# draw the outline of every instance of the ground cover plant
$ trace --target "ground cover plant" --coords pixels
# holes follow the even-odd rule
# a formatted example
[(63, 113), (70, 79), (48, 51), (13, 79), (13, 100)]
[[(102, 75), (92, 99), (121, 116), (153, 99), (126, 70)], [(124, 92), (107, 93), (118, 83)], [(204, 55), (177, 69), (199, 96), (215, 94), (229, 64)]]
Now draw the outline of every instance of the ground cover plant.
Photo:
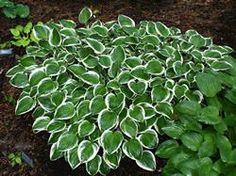
[(59, 24), (51, 22), (34, 27), (34, 34), (38, 41), (37, 45), (26, 47), (27, 54), (20, 59), (18, 64), (7, 72), (7, 76), (11, 77), (10, 83), (14, 86), (23, 89), (16, 106), (16, 114), (21, 115), (34, 109), (33, 115), (35, 119), (32, 129), (36, 132), (47, 130), (50, 134), (49, 144), (52, 144), (50, 157), (53, 161), (64, 156), (73, 169), (85, 163), (88, 174), (94, 175), (99, 172), (104, 175), (108, 174), (109, 170), (118, 168), (120, 162), (123, 157), (128, 157), (136, 162), (138, 166), (149, 171), (155, 170), (157, 166), (155, 156), (168, 160), (163, 170), (163, 175), (207, 175), (234, 174), (236, 153), (235, 146), (235, 99), (236, 70), (234, 57), (230, 56), (232, 48), (213, 44), (211, 39), (202, 36), (194, 30), (189, 30), (182, 34), (178, 28), (165, 26), (162, 22), (141, 21), (138, 25), (129, 17), (122, 15), (118, 16), (118, 21), (104, 23), (100, 21), (90, 22), (92, 15), (91, 9), (86, 8), (81, 11), (78, 21), (86, 26), (78, 28), (76, 23), (70, 20), (61, 20)]
[(25, 18), (29, 15), (30, 11), (29, 7), (27, 5), (21, 4), (15, 4), (14, 2), (7, 0), (0, 0), (0, 9), (2, 9), (3, 14), (7, 17), (13, 19), (17, 17), (24, 18)]

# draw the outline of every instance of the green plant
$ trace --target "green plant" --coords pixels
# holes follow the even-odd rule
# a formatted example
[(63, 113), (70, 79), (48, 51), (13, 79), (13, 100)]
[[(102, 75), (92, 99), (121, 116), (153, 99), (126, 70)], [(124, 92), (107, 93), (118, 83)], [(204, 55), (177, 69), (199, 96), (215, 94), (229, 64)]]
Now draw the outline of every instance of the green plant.
[(11, 28), (10, 31), (13, 36), (14, 40), (15, 41), (11, 41), (12, 44), (19, 47), (21, 46), (24, 47), (28, 46), (31, 42), (37, 42), (37, 40), (32, 33), (33, 24), (30, 22), (29, 22), (25, 25), (27, 26), (18, 25), (14, 28)]
[(6, 101), (11, 104), (14, 105), (16, 105), (16, 99), (11, 95), (5, 95), (4, 93), (4, 97), (5, 101)]
[(98, 172), (105, 175), (112, 169), (118, 168), (120, 161), (125, 156), (132, 159), (142, 168), (149, 171), (154, 171), (157, 165), (153, 150), (159, 158), (167, 159), (167, 163), (163, 170), (162, 175), (218, 175), (222, 174), (231, 175), (235, 173), (236, 155), (236, 131), (234, 127), (236, 123), (235, 117), (236, 113), (236, 61), (230, 54), (234, 50), (227, 46), (220, 46), (213, 43), (211, 38), (204, 37), (194, 30), (189, 30), (183, 33), (177, 27), (167, 27), (162, 22), (141, 21), (138, 25), (129, 17), (122, 15), (118, 16), (118, 23), (114, 21), (104, 23), (99, 20), (91, 23), (92, 14), (90, 9), (84, 8), (80, 13), (78, 21), (86, 26), (77, 29), (76, 23), (70, 20), (63, 20), (58, 24), (52, 22), (42, 25), (36, 25), (33, 30), (34, 34), (39, 41), (35, 46), (28, 46), (26, 50), (27, 54), (20, 59), (18, 64), (7, 72), (11, 85), (23, 89), (16, 106), (16, 115), (22, 115), (34, 109), (33, 116), (35, 120), (33, 127), (33, 132), (47, 131), (51, 134), (48, 143), (52, 144), (50, 154), (51, 161), (64, 156), (73, 169), (84, 163), (89, 174), (94, 175)]
[(12, 19), (16, 18), (17, 16), (21, 18), (25, 18), (29, 15), (30, 11), (29, 7), (27, 5), (19, 4), (15, 4), (11, 1), (7, 0), (0, 0), (0, 8), (2, 8), (2, 10), (5, 16)]
[(7, 157), (9, 160), (12, 166), (13, 167), (17, 165), (22, 165), (21, 154), (19, 153), (10, 153)]

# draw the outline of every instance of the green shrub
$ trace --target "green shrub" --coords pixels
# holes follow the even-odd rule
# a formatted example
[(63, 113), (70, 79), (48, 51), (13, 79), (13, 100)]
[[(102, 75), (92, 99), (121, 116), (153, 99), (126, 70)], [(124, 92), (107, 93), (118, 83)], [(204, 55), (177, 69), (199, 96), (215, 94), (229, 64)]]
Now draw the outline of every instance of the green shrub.
[(189, 30), (183, 33), (177, 27), (168, 27), (160, 22), (143, 21), (137, 24), (129, 17), (122, 15), (118, 16), (118, 22), (114, 21), (104, 23), (99, 20), (91, 23), (92, 14), (90, 9), (84, 8), (79, 16), (79, 21), (87, 26), (78, 28), (75, 22), (68, 20), (63, 20), (58, 24), (52, 22), (34, 27), (34, 34), (39, 41), (35, 46), (29, 46), (26, 50), (27, 54), (20, 59), (18, 64), (7, 72), (11, 85), (23, 89), (16, 106), (16, 115), (24, 114), (34, 109), (33, 116), (35, 120), (33, 127), (34, 132), (46, 131), (50, 133), (48, 143), (52, 144), (50, 155), (52, 161), (64, 156), (73, 169), (84, 163), (89, 174), (94, 175), (98, 172), (105, 175), (112, 169), (118, 168), (120, 162), (125, 156), (132, 159), (142, 168), (149, 171), (154, 171), (158, 166), (154, 154), (167, 161), (162, 173), (164, 175), (207, 175), (234, 174), (236, 161), (236, 132), (235, 128), (236, 122), (236, 62), (230, 54), (234, 51), (230, 47), (213, 44), (212, 39), (204, 37), (194, 30)]
[(2, 10), (5, 16), (12, 19), (17, 18), (15, 17), (25, 18), (29, 15), (30, 11), (29, 7), (27, 5), (19, 4), (15, 4), (11, 1), (7, 0), (0, 0), (0, 8), (2, 8)]

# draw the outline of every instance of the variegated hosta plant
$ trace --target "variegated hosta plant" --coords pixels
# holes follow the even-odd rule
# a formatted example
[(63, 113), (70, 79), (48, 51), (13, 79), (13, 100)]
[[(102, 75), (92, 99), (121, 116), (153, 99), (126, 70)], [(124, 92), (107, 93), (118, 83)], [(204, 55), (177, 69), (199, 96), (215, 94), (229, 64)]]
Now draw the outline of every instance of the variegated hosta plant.
[(236, 62), (230, 54), (233, 50), (229, 47), (213, 44), (212, 39), (204, 37), (194, 30), (189, 30), (182, 34), (179, 28), (169, 27), (160, 22), (143, 21), (137, 24), (129, 17), (120, 14), (118, 20), (104, 23), (100, 21), (91, 22), (92, 13), (90, 9), (84, 8), (80, 13), (78, 21), (86, 26), (78, 28), (75, 22), (68, 20), (62, 20), (58, 23), (49, 22), (43, 25), (35, 25), (33, 32), (38, 41), (37, 45), (27, 47), (26, 54), (19, 60), (17, 65), (7, 72), (7, 76), (11, 78), (10, 83), (14, 86), (22, 89), (16, 108), (16, 114), (21, 115), (34, 109), (33, 116), (35, 120), (33, 127), (34, 132), (46, 131), (51, 134), (48, 143), (51, 144), (50, 159), (55, 160), (64, 156), (73, 169), (85, 163), (87, 172), (92, 175), (99, 173), (104, 175), (108, 174), (109, 170), (118, 168), (120, 161), (125, 157), (132, 159), (142, 168), (149, 171), (154, 171), (157, 167), (155, 153), (159, 158), (169, 159), (163, 170), (163, 175), (218, 175), (235, 171), (236, 157), (236, 131), (234, 127), (236, 123)]

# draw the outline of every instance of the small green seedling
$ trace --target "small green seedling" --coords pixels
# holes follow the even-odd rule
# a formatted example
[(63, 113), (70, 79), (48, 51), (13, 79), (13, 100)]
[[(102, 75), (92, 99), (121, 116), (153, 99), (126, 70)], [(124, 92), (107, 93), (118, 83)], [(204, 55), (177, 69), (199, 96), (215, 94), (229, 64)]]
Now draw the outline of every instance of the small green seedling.
[(19, 47), (21, 46), (24, 47), (28, 46), (31, 42), (37, 42), (37, 40), (32, 33), (33, 25), (31, 22), (29, 22), (25, 25), (27, 26), (17, 25), (15, 28), (11, 28), (10, 31), (13, 36), (14, 40), (11, 41), (12, 44)]
[(22, 165), (22, 161), (20, 153), (11, 153), (6, 157), (9, 159), (10, 163), (12, 166), (13, 167), (17, 166), (18, 165)]

